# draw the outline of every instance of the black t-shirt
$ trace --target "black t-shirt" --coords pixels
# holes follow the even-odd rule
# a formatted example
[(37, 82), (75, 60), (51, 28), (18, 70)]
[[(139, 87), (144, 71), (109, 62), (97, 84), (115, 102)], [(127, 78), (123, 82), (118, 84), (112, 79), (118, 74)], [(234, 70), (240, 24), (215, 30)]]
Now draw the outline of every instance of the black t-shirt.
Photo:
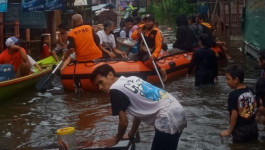
[(238, 111), (238, 117), (236, 125), (236, 127), (248, 124), (253, 122), (254, 120), (255, 122), (255, 116), (257, 109), (257, 103), (255, 98), (255, 94), (252, 88), (246, 87), (247, 88), (237, 89), (229, 93), (228, 102), (228, 110), (230, 113), (230, 117), (233, 109)]
[(182, 25), (184, 26), (180, 26), (177, 31), (176, 35), (176, 39), (177, 39), (173, 45), (173, 48), (177, 48), (182, 50), (189, 51), (193, 50), (194, 46), (193, 48), (193, 43), (194, 39), (192, 38), (194, 38), (192, 30), (190, 29), (188, 25)]
[(205, 25), (201, 25), (203, 30), (203, 33), (207, 34), (209, 38), (209, 41), (208, 41), (211, 47), (216, 45), (217, 44), (213, 41), (215, 41), (212, 35), (212, 33), (211, 29), (210, 29), (206, 26)]
[(131, 103), (127, 95), (126, 95), (120, 91), (115, 89), (111, 89), (110, 92), (110, 98), (112, 110), (112, 115), (118, 115), (120, 111), (126, 111), (128, 107)]
[(207, 73), (209, 78), (213, 78), (217, 76), (218, 74), (218, 64), (216, 56), (214, 52), (209, 48), (201, 48), (199, 49), (194, 51), (193, 55), (189, 68), (189, 73), (190, 75), (192, 71), (195, 66), (196, 66), (196, 74)]

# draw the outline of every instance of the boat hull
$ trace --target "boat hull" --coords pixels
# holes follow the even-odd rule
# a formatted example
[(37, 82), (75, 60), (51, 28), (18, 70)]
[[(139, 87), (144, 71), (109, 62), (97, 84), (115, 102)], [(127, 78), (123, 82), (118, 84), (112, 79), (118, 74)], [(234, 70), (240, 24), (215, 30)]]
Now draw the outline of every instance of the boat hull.
[[(118, 75), (129, 76), (137, 76), (143, 79), (155, 84), (160, 82), (160, 81), (155, 70), (151, 69), (146, 66), (140, 61), (107, 61), (103, 62), (95, 62), (81, 63), (69, 65), (62, 71), (61, 78), (62, 84), (65, 90), (75, 91), (75, 85), (80, 85), (83, 91), (99, 91), (93, 84), (90, 79), (91, 74), (95, 68), (103, 64), (108, 64), (112, 66)], [(187, 73), (190, 62), (192, 57), (192, 53), (182, 53), (184, 54), (179, 54), (171, 56), (163, 57), (156, 62), (160, 67), (165, 69), (167, 73), (167, 79), (170, 80), (176, 79), (178, 77), (183, 76)]]
[(41, 77), (50, 72), (51, 72), (52, 68), (50, 67), (54, 64), (56, 64), (56, 62), (52, 56), (48, 57), (48, 58), (38, 61), (38, 64), (41, 66), (46, 66), (47, 68), (40, 71), (38, 71), (29, 75), (18, 78), (17, 78), (10, 80), (0, 82), (0, 101), (3, 100), (5, 100), (22, 92), (29, 89), (30, 88), (34, 87)]

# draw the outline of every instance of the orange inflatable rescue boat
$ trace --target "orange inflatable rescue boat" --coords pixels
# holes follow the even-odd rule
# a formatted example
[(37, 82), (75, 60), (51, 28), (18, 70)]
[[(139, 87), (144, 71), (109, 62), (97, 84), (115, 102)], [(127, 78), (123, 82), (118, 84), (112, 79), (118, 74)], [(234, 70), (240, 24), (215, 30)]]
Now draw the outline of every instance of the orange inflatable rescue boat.
[[(156, 72), (156, 71), (145, 66), (142, 61), (120, 60), (97, 60), (93, 62), (85, 62), (69, 65), (65, 67), (61, 74), (61, 78), (62, 84), (65, 90), (75, 91), (75, 87), (78, 86), (84, 91), (99, 91), (93, 84), (90, 79), (91, 74), (96, 67), (104, 64), (108, 64), (112, 66), (115, 70), (118, 75), (129, 76), (137, 76), (151, 83), (159, 83), (160, 81)], [(190, 62), (192, 58), (192, 52), (184, 53), (172, 55), (163, 56), (158, 59), (157, 64), (161, 67), (165, 69), (167, 73), (167, 80), (171, 80), (184, 75), (187, 73)]]

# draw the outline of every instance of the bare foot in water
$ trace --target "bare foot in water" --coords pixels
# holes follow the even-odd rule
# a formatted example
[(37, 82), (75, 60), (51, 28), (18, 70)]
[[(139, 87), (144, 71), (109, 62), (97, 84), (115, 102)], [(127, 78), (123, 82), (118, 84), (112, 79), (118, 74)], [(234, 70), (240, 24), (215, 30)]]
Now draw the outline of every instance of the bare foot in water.
[(160, 74), (163, 81), (165, 82), (167, 79), (167, 77), (166, 70), (162, 68), (158, 69), (160, 70)]

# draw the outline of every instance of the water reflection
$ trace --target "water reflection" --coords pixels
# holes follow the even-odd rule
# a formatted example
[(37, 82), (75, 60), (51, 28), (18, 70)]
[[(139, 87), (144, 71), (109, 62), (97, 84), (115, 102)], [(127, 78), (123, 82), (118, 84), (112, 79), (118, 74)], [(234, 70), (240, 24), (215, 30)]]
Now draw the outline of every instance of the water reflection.
[[(66, 93), (61, 90), (54, 90), (47, 94), (39, 96), (37, 93), (34, 97), (30, 96), (21, 98), (20, 101), (15, 100), (9, 104), (2, 104), (6, 107), (1, 106), (0, 121), (1, 127), (0, 148), (6, 148), (10, 149), (19, 148), (43, 148), (54, 147), (56, 144), (56, 130), (66, 126), (74, 126), (76, 130), (77, 141), (89, 140), (94, 141), (108, 137), (116, 134), (118, 125), (118, 116), (111, 116), (110, 104), (107, 95), (99, 93), (88, 93), (78, 96), (73, 93)], [(179, 145), (179, 149), (189, 149), (193, 150), (208, 149), (242, 149), (242, 145), (232, 144), (230, 138), (221, 139), (219, 135), (220, 131), (228, 127), (227, 97), (230, 90), (225, 81), (224, 77), (219, 77), (219, 83), (214, 85), (197, 89), (194, 85), (194, 78), (181, 78), (174, 81), (166, 83), (167, 90), (173, 95), (177, 97), (185, 108), (188, 121), (188, 126), (184, 131), (181, 137)], [(141, 123), (140, 132), (141, 142), (136, 144), (136, 149), (150, 149), (154, 133), (154, 128)], [(259, 125), (260, 132), (260, 136), (258, 141), (251, 142), (243, 145), (243, 149), (257, 149), (262, 148), (265, 143), (264, 125)], [(255, 83), (256, 79), (247, 79), (246, 84), (253, 87)]]
[[(110, 105), (108, 95), (100, 93), (85, 93), (81, 95), (77, 95), (73, 93), (64, 91), (59, 87), (51, 90), (44, 95), (37, 93), (33, 90), (29, 90), (9, 100), (0, 102), (0, 149), (16, 149), (20, 148), (29, 149), (36, 148), (43, 149), (56, 147), (56, 130), (63, 127), (72, 126), (76, 127), (76, 136), (78, 141), (89, 140), (94, 141), (115, 135), (117, 131), (118, 123), (118, 116), (111, 116)], [(227, 109), (227, 97), (230, 90), (225, 81), (224, 77), (220, 77), (218, 84), (202, 88), (196, 88), (194, 85), (194, 78), (187, 79), (181, 78), (166, 83), (166, 88), (170, 93), (179, 98), (180, 102), (185, 108), (188, 121), (188, 126), (184, 131), (181, 137), (178, 149), (182, 150), (221, 149), (260, 149), (264, 148), (265, 142), (265, 129), (264, 125), (259, 124), (260, 135), (259, 140), (245, 144), (238, 145), (231, 143), (231, 138), (226, 138), (222, 139), (219, 135), (220, 131), (227, 128), (229, 115)], [(259, 72), (256, 61), (250, 57), (243, 54), (240, 50), (240, 41), (227, 41), (229, 46), (230, 54), (232, 57), (232, 61), (220, 60), (219, 75), (224, 75), (224, 71), (227, 65), (237, 63), (241, 64), (245, 70), (246, 78), (246, 84), (253, 87)], [(150, 149), (154, 133), (154, 128), (141, 123), (140, 132), (141, 142), (136, 144), (136, 150), (142, 150)], [(162, 27), (165, 39), (169, 43), (175, 42), (175, 31)]]

